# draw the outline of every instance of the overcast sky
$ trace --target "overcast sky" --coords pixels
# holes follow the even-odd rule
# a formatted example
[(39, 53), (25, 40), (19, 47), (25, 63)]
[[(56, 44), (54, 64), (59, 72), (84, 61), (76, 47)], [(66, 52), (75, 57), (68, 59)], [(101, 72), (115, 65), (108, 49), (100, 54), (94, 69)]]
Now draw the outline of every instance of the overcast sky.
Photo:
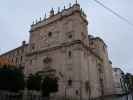
[[(85, 12), (87, 14), (89, 23), (88, 27), (89, 33), (87, 34), (92, 34), (92, 35), (101, 37), (106, 43), (108, 45), (109, 57), (111, 60), (114, 66), (122, 68), (125, 72), (128, 72), (133, 73), (133, 51), (132, 53), (133, 47), (133, 26), (132, 26), (120, 19), (92, 0), (80, 0), (78, 1)], [(21, 45), (21, 41), (25, 40), (28, 42), (29, 38), (29, 34), (30, 26), (35, 19), (39, 19), (39, 17), (44, 17), (45, 13), (49, 14), (49, 10), (53, 7), (56, 11), (58, 6), (62, 8), (63, 8), (64, 4), (67, 8), (69, 4), (69, 3), (73, 3), (76, 1), (72, 0), (1, 0), (0, 3), (0, 54), (17, 47)], [(133, 22), (133, 0), (100, 0), (101, 2), (129, 20), (132, 24)]]

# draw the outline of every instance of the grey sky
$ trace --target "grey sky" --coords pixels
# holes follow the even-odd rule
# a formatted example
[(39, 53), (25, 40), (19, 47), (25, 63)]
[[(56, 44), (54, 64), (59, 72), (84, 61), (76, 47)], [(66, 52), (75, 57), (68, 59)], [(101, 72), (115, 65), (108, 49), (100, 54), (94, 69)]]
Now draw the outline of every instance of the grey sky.
[[(95, 36), (100, 36), (105, 41), (108, 46), (109, 53), (109, 57), (112, 61), (115, 66), (122, 68), (125, 72), (129, 72), (133, 73), (133, 66), (132, 68), (133, 62), (133, 52), (132, 54), (133, 46), (133, 39), (132, 41), (133, 35), (133, 26), (128, 25), (128, 24), (117, 17), (96, 3), (92, 0), (79, 0), (81, 6), (88, 16), (89, 25), (88, 26), (89, 34), (93, 34)], [(33, 20), (38, 19), (40, 18), (38, 17), (44, 17), (46, 11), (47, 15), (49, 11), (52, 7), (57, 10), (57, 8), (59, 5), (62, 9), (65, 4), (67, 8), (70, 1), (72, 4), (75, 0), (1, 0), (0, 3), (0, 31), (1, 29), (0, 36), (0, 53), (3, 53), (16, 47), (21, 45), (21, 41), (26, 40), (28, 41), (29, 37), (29, 30)], [(131, 22), (133, 23), (133, 12), (132, 14), (133, 6), (133, 0), (99, 0), (109, 7), (120, 14), (121, 15), (125, 17)]]

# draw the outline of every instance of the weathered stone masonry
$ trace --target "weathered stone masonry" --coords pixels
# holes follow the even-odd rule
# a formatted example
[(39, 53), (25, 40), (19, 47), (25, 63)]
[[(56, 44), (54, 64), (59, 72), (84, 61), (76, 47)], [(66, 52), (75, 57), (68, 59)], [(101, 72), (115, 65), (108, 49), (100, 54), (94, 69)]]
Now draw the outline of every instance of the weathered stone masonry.
[[(77, 98), (77, 99), (81, 97), (85, 99), (88, 99), (89, 97), (94, 98), (98, 97), (102, 95), (109, 95), (113, 94), (112, 66), (109, 62), (109, 60), (107, 51), (107, 47), (106, 45), (102, 39), (98, 37), (94, 37), (88, 33), (88, 22), (86, 16), (83, 11), (82, 9), (81, 11), (80, 5), (76, 3), (70, 7), (66, 9), (66, 8), (61, 11), (59, 11), (55, 14), (53, 8), (50, 12), (50, 15), (47, 19), (46, 17), (38, 22), (34, 23), (31, 26), (29, 43), (25, 44), (23, 41), (23, 45), (0, 56), (1, 57), (6, 58), (13, 62), (17, 65), (20, 65), (24, 67), (24, 71), (26, 75), (28, 75), (32, 73), (36, 73), (38, 71), (46, 70), (47, 68), (51, 68), (56, 70), (56, 73), (59, 78), (59, 90), (55, 95), (61, 96), (65, 96)], [(45, 62), (48, 58), (49, 62)], [(70, 83), (70, 80), (72, 84), (68, 84)]]

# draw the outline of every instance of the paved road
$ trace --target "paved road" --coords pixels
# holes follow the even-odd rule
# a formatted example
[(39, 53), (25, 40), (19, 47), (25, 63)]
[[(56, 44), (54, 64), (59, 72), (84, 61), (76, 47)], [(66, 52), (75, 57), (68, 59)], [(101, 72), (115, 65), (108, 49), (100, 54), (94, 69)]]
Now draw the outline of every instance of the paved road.
[(123, 96), (119, 97), (121, 96), (117, 97), (113, 97), (102, 99), (105, 100), (133, 100), (133, 95), (130, 94), (130, 95)]

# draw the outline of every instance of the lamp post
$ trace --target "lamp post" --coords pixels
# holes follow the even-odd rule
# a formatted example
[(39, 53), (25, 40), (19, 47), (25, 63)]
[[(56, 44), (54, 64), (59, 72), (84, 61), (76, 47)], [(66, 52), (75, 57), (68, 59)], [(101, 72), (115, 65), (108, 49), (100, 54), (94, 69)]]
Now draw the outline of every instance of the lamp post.
[(27, 100), (28, 91), (27, 86), (27, 79), (29, 78), (26, 77), (24, 78), (25, 82), (25, 86), (23, 94), (23, 100)]

